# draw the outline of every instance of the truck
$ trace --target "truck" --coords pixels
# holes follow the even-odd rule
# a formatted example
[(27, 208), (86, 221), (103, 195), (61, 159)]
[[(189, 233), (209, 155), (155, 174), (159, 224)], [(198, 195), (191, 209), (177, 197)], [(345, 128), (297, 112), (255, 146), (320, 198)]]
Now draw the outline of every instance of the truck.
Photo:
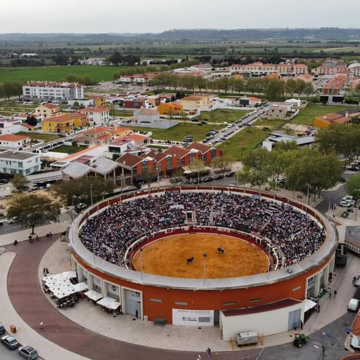
[(238, 346), (239, 347), (244, 346), (257, 345), (258, 341), (258, 334), (255, 332), (243, 332), (237, 334), (235, 339)]

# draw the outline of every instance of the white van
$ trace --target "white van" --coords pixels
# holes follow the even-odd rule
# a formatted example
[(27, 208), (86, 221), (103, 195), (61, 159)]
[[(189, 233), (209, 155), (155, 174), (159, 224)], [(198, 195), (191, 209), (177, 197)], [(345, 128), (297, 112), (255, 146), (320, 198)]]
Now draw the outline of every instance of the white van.
[(255, 332), (246, 332), (242, 333), (238, 333), (236, 336), (236, 342), (239, 347), (241, 346), (256, 345), (258, 342), (258, 334)]
[(358, 309), (360, 304), (360, 300), (356, 299), (352, 298), (354, 299), (350, 299), (347, 307), (349, 311), (357, 311)]

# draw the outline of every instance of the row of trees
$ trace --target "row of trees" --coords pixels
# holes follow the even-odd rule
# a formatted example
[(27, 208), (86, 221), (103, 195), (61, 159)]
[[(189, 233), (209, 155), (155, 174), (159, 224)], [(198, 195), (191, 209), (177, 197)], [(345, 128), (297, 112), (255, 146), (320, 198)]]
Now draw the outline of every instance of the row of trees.
[(267, 99), (276, 100), (288, 96), (293, 97), (295, 93), (300, 96), (304, 95), (309, 96), (314, 93), (314, 88), (312, 84), (301, 80), (288, 79), (287, 81), (273, 78), (250, 78), (246, 80), (234, 77), (228, 78), (226, 77), (213, 80), (206, 79), (201, 76), (185, 75), (182, 76), (170, 73), (161, 73), (152, 79), (150, 83), (153, 86), (161, 88), (185, 89), (191, 91), (197, 89), (200, 91), (207, 90), (239, 93), (264, 94)]
[(86, 86), (90, 86), (96, 84), (96, 80), (95, 82), (89, 75), (79, 76), (77, 76), (73, 74), (68, 74), (65, 79), (68, 82), (77, 82)]
[(0, 98), (5, 98), (9, 99), (13, 96), (21, 96), (22, 94), (22, 88), (23, 84), (21, 82), (17, 81), (14, 81), (10, 82), (6, 82), (2, 84), (0, 84)]
[(264, 148), (260, 148), (253, 150), (249, 150), (244, 152), (242, 160), (244, 166), (242, 171), (237, 173), (238, 180), (242, 183), (250, 183), (254, 186), (261, 186), (268, 183), (275, 187), (281, 176), (285, 176), (287, 180), (285, 185), (288, 190), (299, 191), (305, 194), (319, 195), (322, 190), (331, 188), (340, 180), (343, 172), (341, 163), (334, 153), (325, 154), (315, 148), (298, 149), (294, 143), (287, 143), (276, 147), (273, 151), (269, 152)]

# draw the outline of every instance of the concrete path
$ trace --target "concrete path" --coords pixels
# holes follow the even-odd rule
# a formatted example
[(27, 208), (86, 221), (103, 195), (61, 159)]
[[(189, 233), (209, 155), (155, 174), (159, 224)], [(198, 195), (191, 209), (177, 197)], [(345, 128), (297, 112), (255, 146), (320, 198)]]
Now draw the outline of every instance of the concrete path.
[[(40, 237), (44, 237), (47, 233), (51, 232), (55, 235), (66, 231), (69, 225), (69, 222), (65, 221), (63, 222), (57, 223), (40, 226), (35, 228), (35, 233)], [(13, 244), (16, 239), (19, 242), (27, 241), (28, 237), (31, 233), (31, 229), (26, 229), (19, 231), (0, 236), (0, 247), (8, 245)]]
[[(53, 343), (48, 340), (31, 328), (19, 315), (13, 307), (7, 292), (7, 283), (8, 273), (16, 255), (11, 251), (0, 256), (0, 320), (4, 325), (8, 332), (11, 324), (17, 326), (17, 332), (15, 336), (20, 343), (24, 345), (30, 345), (37, 349), (42, 358), (54, 360), (80, 360), (84, 358), (68, 351)], [(30, 294), (24, 296), (23, 289), (18, 289), (19, 293), (22, 293), (27, 302), (30, 309), (36, 307), (36, 303), (31, 302)]]

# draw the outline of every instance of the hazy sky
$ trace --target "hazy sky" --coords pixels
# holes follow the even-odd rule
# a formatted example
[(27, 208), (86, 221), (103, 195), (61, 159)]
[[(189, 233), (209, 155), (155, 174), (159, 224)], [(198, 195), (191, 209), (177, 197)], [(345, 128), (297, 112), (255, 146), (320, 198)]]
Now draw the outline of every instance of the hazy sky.
[(360, 0), (302, 0), (298, 1), (282, 0), (181, 0), (174, 1), (167, 0), (0, 0), (0, 33), (21, 32), (75, 32), (79, 33), (134, 32), (159, 32), (171, 29), (200, 28), (215, 28), (234, 29), (238, 28), (321, 27), (360, 27), (359, 15), (360, 11)]

